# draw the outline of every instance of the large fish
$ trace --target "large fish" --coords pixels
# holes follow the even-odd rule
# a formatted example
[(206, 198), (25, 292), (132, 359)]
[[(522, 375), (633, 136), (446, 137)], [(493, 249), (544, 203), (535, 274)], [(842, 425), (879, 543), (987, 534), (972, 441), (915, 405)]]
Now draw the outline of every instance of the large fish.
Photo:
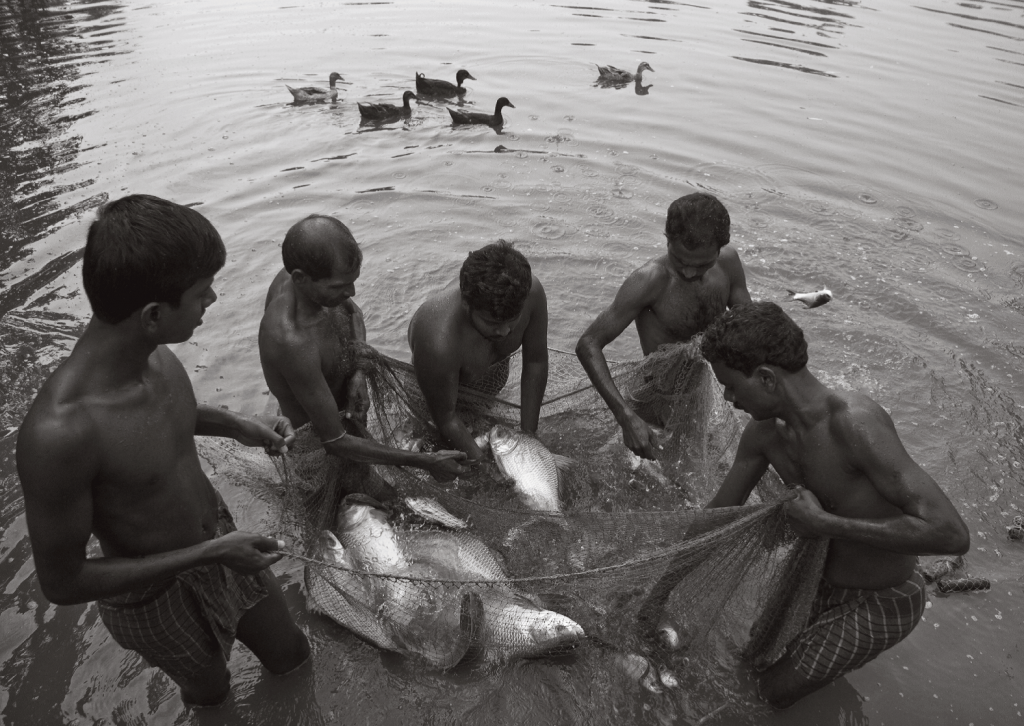
[(474, 645), (479, 657), (486, 662), (500, 662), (525, 657), (535, 657), (552, 651), (574, 647), (585, 635), (581, 626), (565, 615), (543, 608), (513, 588), (496, 553), (477, 537), (463, 533), (457, 534), (433, 530), (419, 530), (406, 533), (409, 549), (417, 552), (418, 559), (456, 572), (458, 580), (495, 584), (482, 584), (474, 589), (482, 603), (483, 623), (476, 629), (477, 641)]
[(342, 503), (336, 526), (338, 537), (326, 530), (320, 538), (313, 557), (345, 569), (329, 567), (307, 567), (306, 577), (311, 610), (322, 613), (381, 648), (421, 658), (434, 668), (447, 669), (460, 662), (478, 638), (478, 630), (483, 620), (479, 598), (455, 588), (438, 586), (432, 581), (458, 579), (443, 567), (415, 561), (409, 557), (378, 503), (363, 495), (348, 495)]
[(567, 469), (573, 463), (570, 459), (552, 453), (536, 438), (520, 431), (515, 431), (499, 423), (491, 428), (487, 436), (487, 442), (497, 465), (502, 474), (513, 481), (514, 488), (521, 502), (531, 510), (552, 512), (561, 511), (559, 496), (559, 472)]
[[(540, 655), (555, 648), (575, 645), (583, 635), (582, 627), (567, 617), (542, 608), (512, 588), (495, 553), (480, 540), (468, 534), (428, 530), (399, 531), (392, 527), (379, 507), (367, 497), (351, 495), (342, 503), (337, 524), (338, 536), (325, 530), (313, 556), (337, 567), (307, 567), (306, 575), (310, 609), (324, 614), (380, 648), (422, 658), (433, 667), (444, 669), (458, 664), (468, 653), (490, 662)], [(472, 583), (459, 588), (454, 582)]]

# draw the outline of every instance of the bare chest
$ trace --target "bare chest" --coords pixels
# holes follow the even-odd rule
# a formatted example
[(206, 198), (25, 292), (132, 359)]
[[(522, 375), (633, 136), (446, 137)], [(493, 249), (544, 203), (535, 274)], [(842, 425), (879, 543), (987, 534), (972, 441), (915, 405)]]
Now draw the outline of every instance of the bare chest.
[(684, 341), (701, 332), (727, 309), (730, 289), (728, 279), (722, 270), (712, 269), (701, 280), (688, 282), (673, 278), (660, 298), (637, 318), (638, 331), (643, 335), (645, 327), (651, 334), (660, 334), (662, 338), (659, 343)]

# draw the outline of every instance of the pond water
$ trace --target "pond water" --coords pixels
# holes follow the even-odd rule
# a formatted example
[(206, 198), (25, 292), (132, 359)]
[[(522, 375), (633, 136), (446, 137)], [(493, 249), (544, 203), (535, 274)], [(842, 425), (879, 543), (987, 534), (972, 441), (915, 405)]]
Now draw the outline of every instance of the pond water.
[[(0, 0), (0, 719), (4, 724), (575, 723), (1024, 724), (1024, 543), (1007, 541), (1005, 526), (1024, 508), (1024, 369), (1024, 184), (1024, 3), (932, 0), (914, 4), (828, 0), (512, 2), (276, 2), (217, 0), (139, 4)], [(349, 225), (366, 254), (356, 299), (365, 312), (370, 343), (407, 361), (404, 334), (410, 315), (426, 296), (452, 282), (467, 252), (501, 236), (515, 241), (548, 289), (552, 347), (568, 350), (632, 268), (661, 251), (665, 208), (678, 196), (703, 188), (724, 200), (753, 298), (783, 301), (788, 291), (830, 287), (836, 298), (822, 309), (788, 308), (810, 337), (811, 368), (830, 386), (863, 389), (888, 408), (909, 451), (940, 483), (971, 525), (970, 573), (992, 580), (991, 592), (932, 597), (925, 619), (909, 639), (860, 670), (778, 715), (743, 691), (722, 712), (697, 712), (678, 691), (655, 696), (623, 682), (607, 692), (578, 677), (572, 661), (526, 662), (478, 679), (421, 675), (305, 612), (298, 566), (278, 566), (290, 602), (317, 649), (312, 674), (270, 679), (242, 646), (233, 653), (234, 700), (215, 714), (185, 710), (169, 680), (111, 642), (91, 606), (57, 608), (45, 601), (35, 579), (13, 454), (17, 427), (41, 380), (67, 353), (88, 317), (78, 262), (94, 207), (126, 193), (146, 192), (198, 207), (220, 230), (230, 254), (216, 285), (220, 298), (191, 342), (176, 347), (201, 399), (255, 414), (268, 404), (256, 353), (256, 332), (266, 288), (280, 265), (279, 245), (288, 226), (309, 213), (333, 213)], [(453, 127), (442, 102), (420, 102), (409, 120), (361, 126), (356, 100), (398, 102), (417, 72), (450, 79), (460, 67), (472, 72), (464, 105), (489, 112), (500, 95), (513, 101), (503, 129)], [(333, 70), (346, 78), (334, 105), (294, 106), (284, 85), (324, 84)], [(610, 89), (596, 85), (598, 63), (633, 69), (643, 60), (653, 66), (640, 83)], [(640, 355), (635, 333), (628, 331), (609, 353), (622, 361)], [(247, 493), (233, 490), (225, 495), (246, 523)]]

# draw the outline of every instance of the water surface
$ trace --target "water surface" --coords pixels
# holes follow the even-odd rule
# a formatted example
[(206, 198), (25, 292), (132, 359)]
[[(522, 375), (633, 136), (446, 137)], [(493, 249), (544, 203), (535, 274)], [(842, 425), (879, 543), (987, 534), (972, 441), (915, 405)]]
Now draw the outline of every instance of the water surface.
[[(1017, 723), (1024, 708), (1021, 571), (1024, 546), (1006, 540), (1004, 526), (1024, 507), (1021, 379), (1024, 264), (1020, 129), (1024, 126), (1024, 7), (1018, 2), (929, 2), (912, 6), (861, 2), (643, 2), (616, 0), (595, 3), (249, 2), (56, 3), (0, 0), (0, 532), (0, 712), (5, 723), (480, 723), (694, 722), (711, 709), (677, 692), (655, 697), (583, 660), (522, 663), (488, 677), (426, 677), (364, 645), (331, 624), (305, 615), (297, 565), (279, 565), (291, 603), (316, 645), (315, 675), (288, 680), (268, 678), (244, 647), (233, 654), (234, 701), (224, 713), (197, 715), (182, 708), (170, 681), (109, 641), (91, 606), (56, 608), (44, 599), (35, 580), (13, 458), (15, 431), (43, 376), (66, 354), (88, 316), (78, 267), (87, 224), (98, 203), (135, 191), (197, 206), (223, 233), (230, 259), (216, 282), (220, 299), (192, 341), (177, 347), (201, 400), (259, 413), (268, 402), (254, 346), (262, 299), (280, 263), (279, 243), (289, 225), (311, 212), (335, 214), (350, 226), (366, 254), (356, 299), (365, 311), (370, 343), (405, 360), (404, 334), (410, 315), (426, 296), (452, 282), (467, 252), (501, 236), (515, 241), (547, 288), (551, 315), (550, 345), (567, 350), (632, 268), (661, 251), (665, 209), (672, 199), (702, 188), (718, 195), (732, 213), (734, 236), (754, 298), (785, 300), (786, 291), (830, 287), (836, 300), (817, 310), (790, 309), (810, 337), (811, 367), (831, 386), (863, 389), (887, 406), (910, 453), (934, 475), (963, 513), (973, 531), (969, 570), (994, 581), (991, 593), (937, 596), (914, 635), (881, 658), (780, 715), (772, 715), (747, 689), (709, 723)], [(503, 130), (452, 127), (443, 102), (422, 102), (408, 121), (361, 126), (356, 100), (397, 102), (417, 71), (449, 79), (463, 66), (474, 74), (464, 104), (488, 112), (500, 95), (514, 102)], [(325, 84), (331, 70), (347, 79), (336, 105), (293, 106), (284, 85)], [(654, 68), (639, 85), (597, 86), (596, 63), (633, 69), (643, 60)], [(225, 493), (244, 523), (260, 522), (245, 490)], [(609, 352), (620, 360), (640, 354), (632, 329)]]

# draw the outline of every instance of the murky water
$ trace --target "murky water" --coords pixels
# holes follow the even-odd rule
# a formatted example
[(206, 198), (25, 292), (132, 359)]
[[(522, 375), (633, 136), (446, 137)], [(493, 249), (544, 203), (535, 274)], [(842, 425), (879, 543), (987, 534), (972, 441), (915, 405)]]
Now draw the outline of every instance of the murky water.
[[(1024, 505), (1023, 383), (1024, 261), (1020, 128), (1024, 128), (1024, 6), (1019, 2), (750, 2), (430, 3), (419, 1), (279, 4), (263, 2), (58, 3), (0, 0), (0, 561), (0, 715), (5, 723), (478, 723), (696, 722), (701, 714), (679, 693), (654, 696), (613, 679), (581, 680), (574, 661), (525, 662), (488, 677), (424, 675), (364, 645), (331, 624), (304, 615), (297, 566), (281, 565), (290, 601), (316, 646), (315, 672), (283, 680), (266, 677), (244, 647), (233, 654), (234, 702), (214, 715), (185, 711), (168, 680), (110, 642), (92, 607), (56, 608), (45, 601), (34, 578), (13, 454), (16, 428), (42, 377), (66, 354), (88, 316), (77, 267), (91, 210), (106, 199), (144, 191), (196, 206), (222, 231), (230, 256), (216, 286), (221, 297), (192, 341), (178, 347), (201, 399), (255, 413), (267, 403), (254, 345), (262, 298), (279, 265), (279, 244), (288, 225), (312, 212), (335, 214), (351, 227), (366, 255), (356, 298), (365, 311), (370, 342), (393, 356), (407, 358), (403, 334), (412, 311), (430, 293), (452, 282), (466, 252), (500, 236), (515, 240), (548, 288), (552, 346), (567, 349), (632, 268), (661, 250), (664, 212), (670, 200), (695, 189), (709, 189), (726, 203), (753, 297), (784, 300), (786, 291), (829, 286), (836, 300), (819, 310), (791, 309), (811, 340), (811, 365), (830, 386), (863, 388), (889, 409), (909, 451), (938, 479), (969, 521), (973, 537), (968, 569), (993, 581), (991, 592), (933, 597), (924, 622), (906, 642), (782, 715), (773, 715), (746, 692), (707, 723), (1003, 724), (1024, 722), (1022, 544), (1007, 541), (1004, 527)], [(409, 121), (360, 126), (356, 100), (397, 102), (417, 71), (450, 79), (461, 66), (473, 72), (465, 104), (489, 112), (500, 95), (513, 101), (504, 130), (452, 127), (443, 103), (421, 102)], [(295, 107), (283, 85), (325, 84), (331, 70), (346, 78), (336, 105)], [(644, 59), (654, 68), (638, 87), (599, 88), (595, 63), (633, 68)], [(225, 493), (243, 521), (256, 518), (246, 491)], [(639, 354), (631, 331), (610, 352), (621, 360)]]

